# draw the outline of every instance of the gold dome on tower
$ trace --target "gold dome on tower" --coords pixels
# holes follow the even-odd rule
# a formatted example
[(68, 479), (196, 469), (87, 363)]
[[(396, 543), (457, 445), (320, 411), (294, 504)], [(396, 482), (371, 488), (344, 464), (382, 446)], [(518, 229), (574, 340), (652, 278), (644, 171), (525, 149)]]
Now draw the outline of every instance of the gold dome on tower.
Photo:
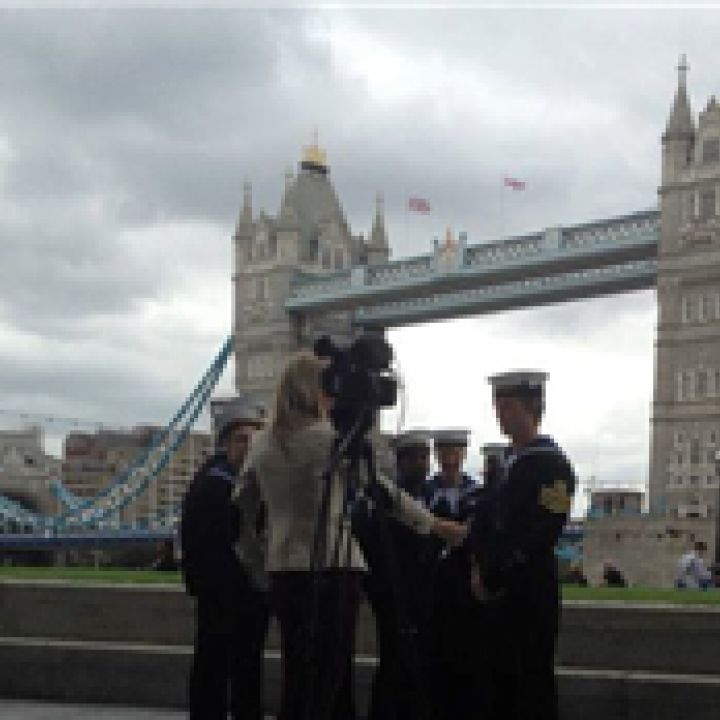
[(324, 174), (328, 173), (327, 152), (318, 145), (318, 135), (316, 130), (314, 136), (313, 143), (304, 148), (303, 157), (301, 164), (301, 168), (309, 170), (319, 171)]

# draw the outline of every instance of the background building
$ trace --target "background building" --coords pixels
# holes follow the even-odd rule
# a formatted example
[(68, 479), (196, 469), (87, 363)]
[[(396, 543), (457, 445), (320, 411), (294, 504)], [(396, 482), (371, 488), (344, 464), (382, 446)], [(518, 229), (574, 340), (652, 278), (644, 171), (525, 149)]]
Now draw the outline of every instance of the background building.
[[(14, 430), (0, 430), (0, 492), (12, 500), (32, 510), (47, 514), (51, 514), (57, 511), (57, 502), (50, 491), (50, 483), (52, 479), (59, 476), (61, 468), (61, 461), (45, 453), (43, 429), (39, 426), (34, 425), (24, 429)], [(8, 532), (20, 529), (9, 526), (2, 528)]]
[[(74, 494), (82, 498), (91, 498), (106, 487), (147, 450), (155, 434), (161, 430), (160, 426), (141, 425), (128, 430), (100, 430), (94, 433), (71, 432), (64, 440), (62, 474), (64, 485)], [(118, 521), (126, 523), (141, 524), (174, 514), (193, 475), (212, 450), (212, 441), (209, 433), (192, 431), (172, 456), (169, 463), (159, 476), (139, 498), (122, 511)]]
[(612, 489), (607, 488), (600, 490), (592, 491), (590, 495), (590, 506), (587, 514), (592, 517), (635, 516), (639, 516), (643, 509), (643, 503), (644, 493), (640, 491), (620, 488)]
[(631, 586), (672, 588), (677, 572), (677, 563), (682, 554), (690, 550), (696, 541), (703, 541), (712, 549), (715, 536), (714, 520), (706, 518), (674, 518), (651, 516), (639, 517), (616, 515), (597, 518), (589, 516), (584, 523), (583, 555), (582, 559), (584, 571), (591, 585), (602, 585), (603, 564), (608, 560), (619, 568)]

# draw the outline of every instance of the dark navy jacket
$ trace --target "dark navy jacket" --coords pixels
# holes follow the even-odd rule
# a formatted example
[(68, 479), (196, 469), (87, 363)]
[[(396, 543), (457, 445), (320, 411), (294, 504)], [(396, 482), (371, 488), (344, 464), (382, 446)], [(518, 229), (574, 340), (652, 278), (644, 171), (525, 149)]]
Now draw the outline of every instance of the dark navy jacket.
[(570, 463), (562, 451), (550, 437), (542, 436), (516, 452), (508, 448), (500, 478), (496, 486), (478, 507), (472, 522), (468, 542), (488, 592), (511, 601), (533, 604), (556, 605), (558, 600), (557, 571), (554, 549), (569, 515), (572, 498), (576, 485), (576, 476)]
[(239, 534), (239, 510), (230, 500), (235, 481), (235, 473), (222, 453), (218, 453), (207, 461), (196, 473), (183, 499), (180, 531), (183, 576), (188, 593), (196, 596), (202, 594), (226, 595), (248, 588), (248, 578), (232, 547)]
[[(396, 624), (400, 616), (413, 627), (421, 624), (428, 612), (428, 599), (434, 563), (434, 538), (421, 535), (402, 523), (388, 512), (383, 522), (377, 512), (369, 514), (363, 511), (362, 506), (358, 506), (353, 517), (353, 528), (369, 567), (369, 571), (366, 581), (366, 589), (376, 609), (386, 613), (385, 617), (393, 617)], [(423, 501), (423, 486), (411, 487), (398, 477), (398, 485), (418, 501)]]

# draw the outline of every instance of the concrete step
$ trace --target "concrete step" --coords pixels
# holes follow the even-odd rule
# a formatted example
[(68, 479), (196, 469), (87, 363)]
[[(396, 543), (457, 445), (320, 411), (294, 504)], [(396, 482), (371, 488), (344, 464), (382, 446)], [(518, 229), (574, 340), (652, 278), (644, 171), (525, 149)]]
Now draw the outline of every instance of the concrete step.
[[(190, 646), (87, 641), (68, 641), (53, 639), (0, 637), (0, 697), (8, 699), (28, 698), (45, 701), (143, 707), (182, 708), (186, 702), (186, 682), (191, 656)], [(717, 720), (720, 703), (720, 676), (681, 674), (570, 667), (561, 667), (557, 670), (563, 720), (711, 720)], [(267, 651), (265, 657), (265, 687), (266, 711), (271, 714), (277, 713), (280, 684), (280, 657), (277, 651)], [(361, 717), (366, 707), (370, 681), (376, 662), (375, 658), (361, 655), (355, 661), (358, 707)]]
[(558, 649), (559, 663), (564, 665), (646, 671), (665, 673), (720, 675), (720, 607), (683, 605), (577, 601), (563, 604)]
[[(191, 645), (194, 631), (193, 599), (186, 596), (179, 586), (78, 584), (59, 581), (5, 581), (0, 581), (0, 637), (37, 637), (74, 640), (143, 643), (154, 645)], [(720, 675), (720, 607), (580, 602), (564, 603), (557, 656), (561, 665), (670, 673)], [(356, 647), (360, 654), (374, 655), (376, 651), (374, 619), (367, 605), (362, 605), (358, 625)], [(273, 622), (267, 645), (270, 650), (279, 648), (278, 634)]]

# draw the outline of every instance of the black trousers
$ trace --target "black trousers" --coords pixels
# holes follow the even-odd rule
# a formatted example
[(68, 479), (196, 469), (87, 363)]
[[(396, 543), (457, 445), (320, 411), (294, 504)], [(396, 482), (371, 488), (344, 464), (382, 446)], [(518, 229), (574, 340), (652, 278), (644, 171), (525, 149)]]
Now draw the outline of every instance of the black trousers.
[(227, 720), (228, 710), (233, 720), (262, 720), (263, 651), (268, 622), (267, 595), (253, 590), (247, 590), (241, 593), (204, 593), (197, 596), (195, 645), (189, 684), (189, 707), (191, 720)]
[(485, 706), (486, 698), (483, 694), (483, 677), (485, 673), (485, 662), (484, 645), (487, 641), (487, 617), (484, 606), (471, 595), (469, 583), (470, 573), (469, 556), (456, 550), (442, 558), (436, 565), (428, 630), (429, 666), (429, 690), (433, 720), (485, 720)]
[(486, 672), (482, 685), (485, 708), (483, 720), (558, 720), (558, 702), (554, 663), (558, 622), (558, 608), (551, 602), (538, 604), (524, 603), (500, 603), (498, 607), (490, 607), (488, 629), (484, 651)]
[[(371, 577), (367, 579), (366, 592), (375, 619), (378, 648), (378, 664), (372, 681), (368, 720), (423, 720), (429, 717), (429, 699), (427, 678), (426, 615), (407, 602), (399, 613), (397, 605), (404, 597), (396, 598), (389, 588), (378, 588)], [(414, 592), (422, 593), (420, 583)]]
[(282, 653), (282, 690), (279, 720), (352, 720), (354, 716), (353, 679), (352, 665), (359, 598), (360, 572), (348, 571), (323, 571), (316, 589), (314, 575), (307, 571), (273, 572), (271, 594), (273, 611), (278, 619), (280, 628)]

